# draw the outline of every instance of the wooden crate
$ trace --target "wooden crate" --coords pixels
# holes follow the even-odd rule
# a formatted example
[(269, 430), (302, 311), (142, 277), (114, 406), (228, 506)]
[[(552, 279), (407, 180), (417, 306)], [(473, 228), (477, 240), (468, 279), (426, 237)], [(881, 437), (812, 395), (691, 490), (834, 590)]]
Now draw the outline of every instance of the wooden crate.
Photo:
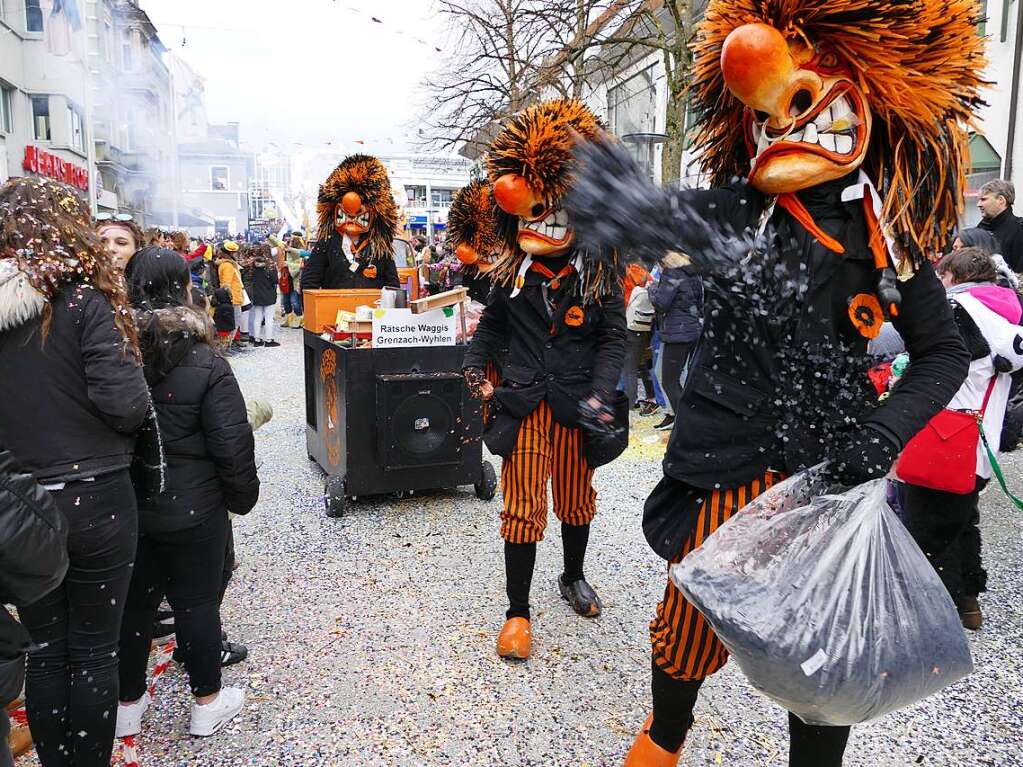
[(358, 306), (370, 305), (374, 306), (380, 297), (381, 291), (377, 289), (363, 289), (359, 290), (311, 290), (303, 292), (304, 308), (304, 328), (318, 334), (327, 327), (336, 324), (338, 310), (354, 312)]

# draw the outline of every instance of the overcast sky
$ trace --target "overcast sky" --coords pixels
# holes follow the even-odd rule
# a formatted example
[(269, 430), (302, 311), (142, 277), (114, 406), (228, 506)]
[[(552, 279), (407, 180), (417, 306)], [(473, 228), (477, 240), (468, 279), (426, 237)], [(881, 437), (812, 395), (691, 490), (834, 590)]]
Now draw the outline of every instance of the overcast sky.
[(423, 102), (421, 84), (425, 75), (441, 63), (445, 31), (432, 0), (277, 0), (268, 3), (249, 0), (140, 0), (139, 4), (156, 24), (163, 42), (205, 78), (209, 116), (212, 122), (240, 121), (243, 140), (257, 151), (273, 140), (286, 150), (292, 141), (315, 147), (331, 141), (334, 149), (380, 153), (414, 150), (414, 132)]

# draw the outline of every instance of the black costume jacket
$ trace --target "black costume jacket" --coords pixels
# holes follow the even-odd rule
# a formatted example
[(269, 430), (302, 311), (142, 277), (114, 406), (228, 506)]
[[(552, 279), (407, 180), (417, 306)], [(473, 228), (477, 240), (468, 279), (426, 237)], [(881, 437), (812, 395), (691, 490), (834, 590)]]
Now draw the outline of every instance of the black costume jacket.
[[(705, 276), (705, 326), (684, 389), (664, 463), (665, 475), (700, 489), (727, 488), (749, 482), (770, 468), (788, 473), (818, 463), (837, 450), (852, 427), (869, 423), (900, 448), (951, 399), (967, 373), (969, 357), (956, 329), (943, 288), (929, 265), (922, 266), (911, 279), (897, 283), (903, 299), (898, 316), (892, 319), (914, 361), (908, 373), (884, 404), (878, 405), (866, 374), (870, 363), (863, 320), (882, 321), (880, 316), (854, 312), (876, 295), (877, 275), (869, 247), (862, 200), (841, 201), (842, 190), (852, 183), (849, 177), (798, 194), (819, 227), (846, 247), (843, 256), (827, 250), (780, 206), (775, 208), (751, 252), (741, 252)], [(675, 204), (687, 207), (721, 235), (754, 237), (760, 228), (767, 198), (746, 184), (731, 187), (677, 192)], [(674, 234), (685, 253), (708, 245), (707, 231), (692, 238), (692, 229), (682, 226)]]
[[(557, 291), (549, 290), (550, 312), (545, 300), (543, 286), (546, 280), (537, 272), (527, 272), (521, 293), (511, 299), (512, 287), (496, 285), (489, 296), (488, 303), (464, 358), (463, 367), (483, 369), (488, 360), (501, 360), (502, 381), (495, 394), (501, 416), (521, 421), (543, 400), (547, 401), (557, 422), (568, 427), (578, 426), (579, 401), (595, 391), (609, 401), (616, 390), (625, 355), (626, 324), (622, 292), (618, 291), (596, 303), (584, 304), (579, 288), (579, 276), (575, 273), (563, 278)], [(505, 444), (495, 447), (501, 456), (513, 446), (517, 423)], [(567, 260), (543, 259), (556, 274)], [(492, 451), (495, 445), (488, 439)]]
[[(378, 258), (373, 261), (357, 257), (357, 268), (353, 272), (351, 268), (351, 263), (343, 252), (341, 236), (335, 231), (327, 238), (317, 242), (302, 272), (302, 290), (323, 289), (379, 289), (385, 287), (401, 287), (396, 265), (393, 259), (393, 253), (389, 253), (386, 258)], [(376, 276), (366, 276), (367, 269), (372, 273), (375, 268)]]

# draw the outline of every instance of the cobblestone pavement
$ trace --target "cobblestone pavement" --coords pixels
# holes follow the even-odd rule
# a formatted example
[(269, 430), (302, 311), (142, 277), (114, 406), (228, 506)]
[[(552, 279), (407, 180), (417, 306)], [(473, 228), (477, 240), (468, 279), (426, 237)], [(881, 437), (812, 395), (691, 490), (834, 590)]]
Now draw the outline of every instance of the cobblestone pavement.
[[(233, 639), (249, 645), (250, 660), (225, 671), (226, 683), (245, 685), (249, 699), (242, 715), (213, 739), (193, 739), (186, 735), (189, 698), (183, 670), (175, 667), (160, 681), (157, 703), (146, 718), (141, 739), (142, 767), (230, 765), (329, 765), (419, 767), (506, 765), (510, 767), (618, 767), (649, 706), (649, 660), (646, 627), (664, 584), (665, 566), (646, 546), (639, 525), (643, 499), (659, 477), (664, 437), (643, 421), (626, 456), (596, 473), (601, 509), (593, 528), (586, 574), (607, 605), (603, 617), (587, 621), (572, 614), (555, 589), (561, 554), (557, 528), (540, 546), (533, 589), (535, 656), (525, 664), (504, 663), (494, 655), (494, 641), (505, 605), (498, 523), (500, 497), (488, 503), (477, 500), (470, 489), (393, 499), (360, 500), (342, 520), (324, 518), (321, 472), (305, 455), (301, 332), (288, 330), (282, 348), (252, 350), (231, 359), (246, 396), (271, 401), (277, 416), (256, 435), (264, 490), (258, 508), (235, 525), (241, 564), (224, 606), (224, 623)], [(1012, 509), (995, 488), (983, 496), (982, 521), (991, 592), (983, 599), (986, 627), (970, 638), (977, 670), (972, 676), (923, 703), (854, 730), (845, 763), (849, 767), (1023, 765), (1023, 627), (1021, 623), (1021, 513)], [(783, 711), (751, 689), (732, 663), (706, 683), (682, 765), (786, 765), (787, 737)], [(1008, 459), (1011, 483), (1023, 490), (1019, 459)]]

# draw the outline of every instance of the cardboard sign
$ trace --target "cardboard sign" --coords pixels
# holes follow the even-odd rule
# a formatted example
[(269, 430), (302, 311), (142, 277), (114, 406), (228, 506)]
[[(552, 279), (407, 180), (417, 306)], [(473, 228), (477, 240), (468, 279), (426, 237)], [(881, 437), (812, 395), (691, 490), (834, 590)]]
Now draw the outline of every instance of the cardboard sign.
[(447, 346), (456, 344), (457, 324), (456, 312), (452, 307), (413, 315), (411, 309), (376, 309), (373, 314), (372, 325), (372, 344), (374, 348), (387, 348), (429, 346)]

